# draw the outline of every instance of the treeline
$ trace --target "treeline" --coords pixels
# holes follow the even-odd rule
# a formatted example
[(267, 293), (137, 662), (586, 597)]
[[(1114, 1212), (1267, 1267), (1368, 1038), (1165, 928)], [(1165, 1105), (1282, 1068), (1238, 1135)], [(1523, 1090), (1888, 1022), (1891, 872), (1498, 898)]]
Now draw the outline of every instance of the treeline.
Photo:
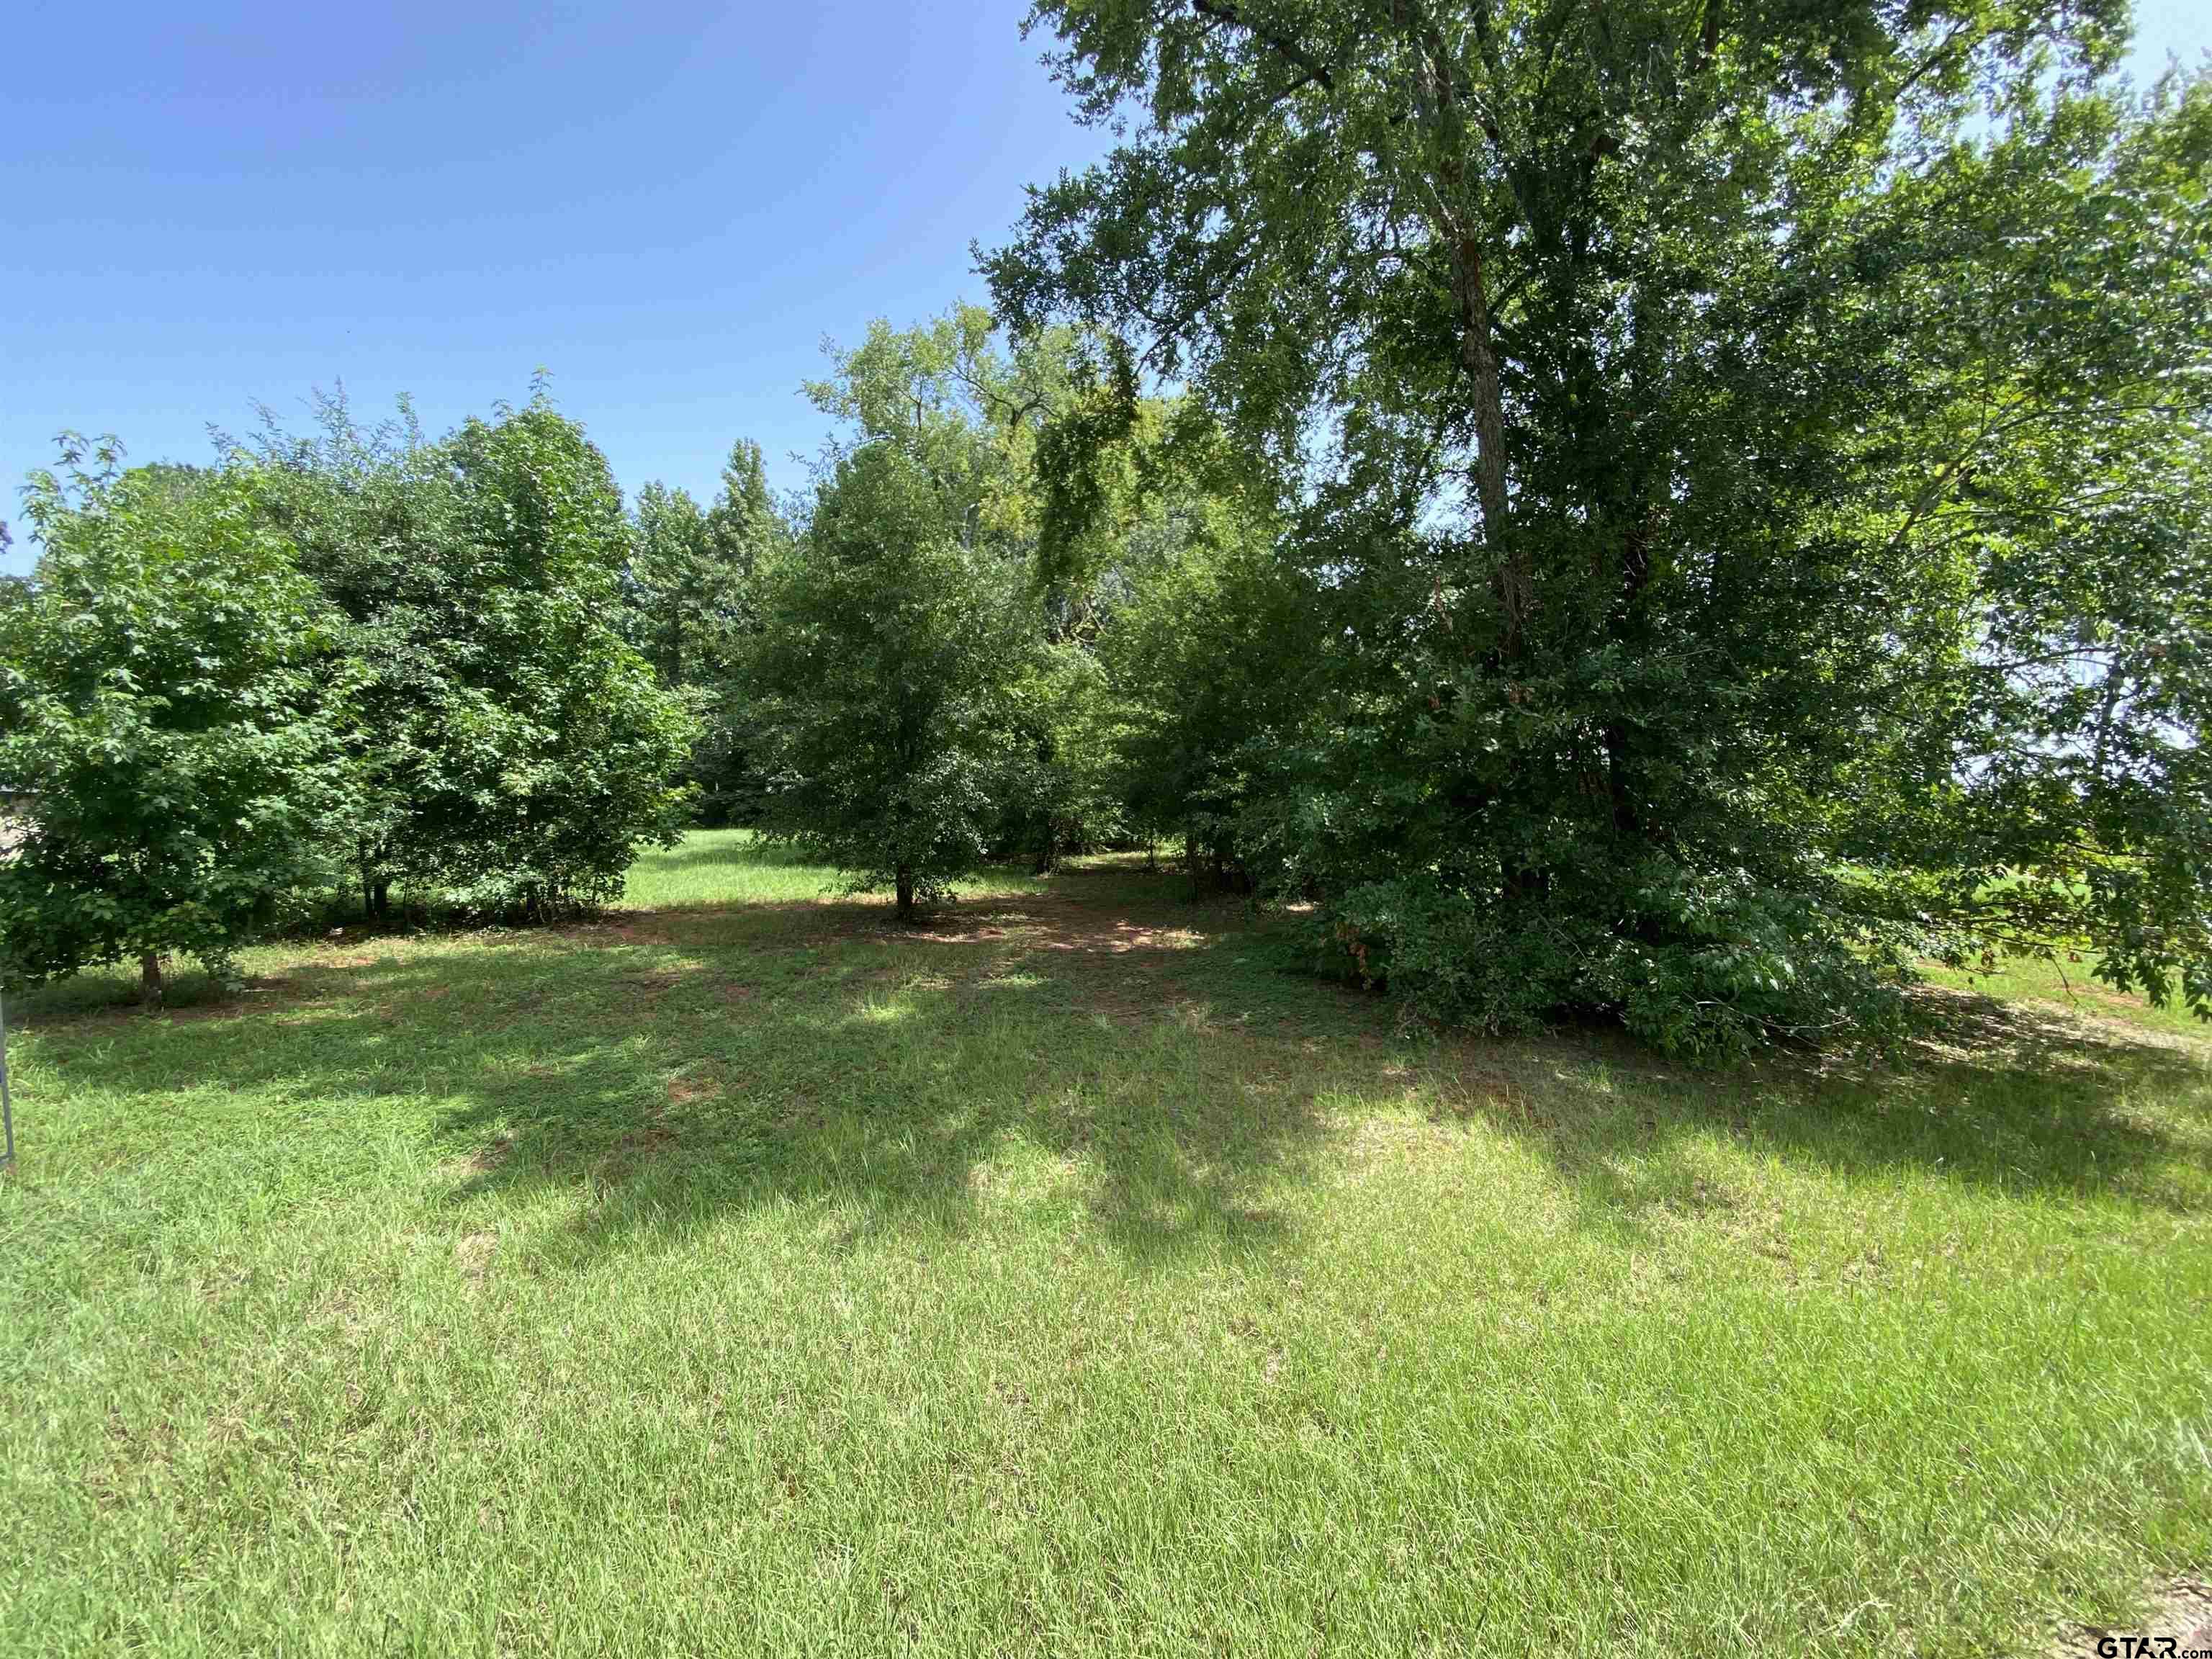
[(687, 792), (678, 780), (696, 726), (683, 699), (662, 686), (624, 636), (623, 586), (632, 565), (633, 532), (605, 461), (543, 398), (430, 442), (407, 420), (363, 432), (335, 402), (312, 438), (270, 432), (211, 468), (121, 468), (118, 451), (64, 440), (62, 472), (35, 475), (24, 501), (41, 553), (31, 581), (0, 586), (0, 787), (30, 828), (23, 845), (0, 868), (0, 967), (11, 984), (128, 959), (158, 996), (164, 957), (187, 954), (226, 977), (236, 950), (259, 932), (352, 892), (373, 917), (387, 915), (395, 887), (425, 901), (505, 916), (543, 918), (611, 896), (641, 845), (672, 840), (686, 820)]
[[(1975, 969), (2015, 951), (2074, 956), (2111, 984), (2212, 1010), (2212, 78), (2173, 72), (2146, 94), (2117, 79), (2130, 27), (2125, 0), (1778, 7), (1739, 0), (1428, 0), (1383, 6), (1352, 0), (1038, 0), (1030, 22), (1060, 37), (1054, 66), (1081, 114), (1116, 135), (1106, 161), (1035, 190), (1015, 240), (983, 258), (998, 313), (1016, 331), (1069, 323), (1125, 342), (1133, 380), (1180, 389), (1202, 443), (1271, 491), (1282, 528), (1275, 562), (1322, 617), (1273, 662), (1313, 694), (1288, 721), (1238, 732), (1234, 843), (1267, 891), (1311, 897), (1328, 957), (1440, 1017), (1503, 1030), (1566, 1012), (1615, 1020), (1668, 1050), (1704, 1053), (1900, 1029), (1900, 988), (1928, 957)], [(1068, 546), (1144, 415), (1140, 399), (1106, 395), (1065, 451)]]
[[(1079, 539), (1056, 542), (1056, 462), (1098, 400), (1110, 348), (1056, 328), (1010, 343), (978, 307), (902, 333), (880, 323), (809, 392), (838, 425), (806, 499), (776, 502), (757, 444), (737, 443), (714, 501), (648, 482), (628, 514), (605, 459), (544, 395), (433, 441), (410, 415), (364, 428), (341, 398), (323, 398), (305, 435), (270, 426), (210, 466), (125, 466), (118, 447), (64, 438), (59, 469), (33, 477), (24, 502), (41, 555), (30, 580), (0, 585), (0, 791), (27, 835), (0, 867), (0, 963), (10, 985), (131, 961), (153, 997), (175, 955), (227, 976), (240, 945), (278, 927), (398, 911), (544, 921), (612, 897), (638, 851), (696, 823), (756, 824), (896, 895), (901, 918), (950, 896), (952, 878), (996, 860), (1047, 869), (1070, 850), (1171, 842), (1202, 883), (1249, 883), (1238, 834), (1245, 750), (1293, 708), (1316, 620), (1303, 581), (1273, 556), (1281, 525), (1224, 471), (1166, 473), (1129, 442)], [(1151, 401), (1142, 420), (1161, 432), (1177, 406)]]
[(1122, 137), (1108, 162), (1036, 192), (1015, 241), (981, 259), (994, 302), (903, 331), (880, 324), (809, 392), (839, 426), (805, 498), (780, 509), (744, 445), (713, 505), (648, 484), (628, 516), (597, 453), (543, 400), (431, 444), (404, 426), (364, 436), (337, 410), (312, 441), (268, 436), (209, 475), (90, 473), (32, 486), (40, 574), (0, 609), (0, 783), (39, 792), (31, 843), (0, 875), (0, 947), (14, 977), (172, 948), (219, 962), (287, 896), (349, 885), (376, 911), (398, 890), (538, 916), (605, 897), (635, 849), (702, 811), (803, 844), (913, 914), (980, 861), (1165, 841), (1193, 874), (1292, 910), (1319, 969), (1389, 988), (1420, 1014), (1496, 1030), (1595, 1015), (1678, 1054), (1898, 1032), (1917, 963), (2069, 953), (2112, 984), (2206, 1011), (2212, 992), (2212, 82), (2176, 76), (2144, 97), (2113, 82), (2124, 9), (2020, 2), (1826, 14), (1692, 6), (1042, 3), (1071, 94)]

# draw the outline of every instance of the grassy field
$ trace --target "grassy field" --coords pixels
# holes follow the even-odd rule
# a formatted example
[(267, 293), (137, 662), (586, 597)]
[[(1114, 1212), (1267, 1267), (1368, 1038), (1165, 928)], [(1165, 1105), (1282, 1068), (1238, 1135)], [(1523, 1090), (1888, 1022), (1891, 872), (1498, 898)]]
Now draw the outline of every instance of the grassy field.
[(564, 931), (334, 939), (256, 952), (250, 994), (149, 1016), (116, 1006), (121, 979), (64, 986), (12, 1012), (21, 1171), (0, 1188), (0, 1651), (277, 1653), (2042, 1653), (2061, 1617), (2125, 1624), (2151, 1576), (2212, 1564), (2212, 1042), (2110, 995), (2068, 1005), (2054, 977), (2008, 981), (2008, 1000), (1944, 994), (1944, 1027), (1909, 1067), (1781, 1061), (1719, 1077), (1684, 1073), (1602, 1035), (1507, 1044), (1403, 1039), (1383, 1003), (1282, 971), (1279, 944), (1235, 904), (1191, 905), (1174, 878), (1111, 866), (975, 882), (957, 909), (917, 933), (732, 835), (705, 835), (640, 866), (624, 912)]

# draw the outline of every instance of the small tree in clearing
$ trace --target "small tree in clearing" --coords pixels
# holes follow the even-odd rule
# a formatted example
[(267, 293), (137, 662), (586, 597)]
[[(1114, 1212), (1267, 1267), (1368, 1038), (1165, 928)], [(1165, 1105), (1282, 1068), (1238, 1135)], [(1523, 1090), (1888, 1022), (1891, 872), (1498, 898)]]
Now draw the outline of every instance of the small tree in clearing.
[(912, 920), (917, 905), (949, 898), (948, 881), (978, 864), (1018, 757), (1013, 740), (1012, 697), (1037, 641), (1018, 565), (1003, 554), (975, 547), (929, 469), (893, 444), (878, 441), (839, 459), (821, 487), (808, 533), (765, 574), (762, 630), (750, 652), (751, 713), (768, 761), (769, 790), (763, 830), (848, 872), (855, 890), (894, 888), (900, 921)]
[[(112, 445), (68, 489), (49, 474), (33, 476), (26, 511), (44, 550), (29, 589), (0, 610), (0, 781), (34, 799), (27, 838), (0, 866), (0, 980), (13, 985), (135, 957), (149, 1000), (160, 999), (163, 955), (183, 951), (227, 979), (234, 951), (289, 893), (327, 887), (341, 867), (342, 827), (356, 764), (347, 749), (353, 669), (342, 651), (342, 622), (296, 568), (289, 544), (257, 511), (250, 475), (225, 470), (186, 483), (138, 471), (115, 477)], [(82, 451), (70, 442), (64, 460), (74, 468)]]

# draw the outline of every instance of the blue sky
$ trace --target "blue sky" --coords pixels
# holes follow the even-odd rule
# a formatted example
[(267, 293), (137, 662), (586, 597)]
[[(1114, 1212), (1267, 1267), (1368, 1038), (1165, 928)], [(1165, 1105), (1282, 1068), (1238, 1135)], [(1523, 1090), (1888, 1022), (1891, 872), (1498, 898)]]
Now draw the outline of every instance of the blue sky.
[[(31, 4), (12, 13), (0, 133), (0, 513), (62, 428), (119, 434), (134, 460), (207, 459), (206, 424), (250, 429), (257, 401), (300, 418), (309, 387), (342, 382), (363, 415), (410, 392), (434, 432), (503, 398), (520, 401), (541, 364), (631, 490), (653, 476), (709, 493), (733, 439), (758, 438), (781, 483), (804, 477), (785, 453), (815, 450), (827, 426), (797, 392), (820, 368), (823, 337), (857, 343), (872, 315), (910, 322), (985, 290), (971, 270), (970, 240), (1001, 237), (1019, 211), (1023, 185), (1091, 159), (1103, 140), (1076, 125), (1020, 27), (1020, 0), (950, 5), (707, 6), (652, 0), (620, 7), (488, 0), (331, 5), (252, 3)], [(20, 536), (7, 566), (25, 568), (30, 551)]]
[[(207, 424), (250, 429), (258, 402), (300, 421), (308, 388), (343, 383), (361, 414), (381, 413), (407, 391), (434, 431), (526, 390), (537, 367), (609, 456), (626, 490), (657, 476), (707, 495), (735, 437), (763, 441), (777, 483), (800, 481), (788, 451), (813, 452), (826, 428), (796, 389), (819, 369), (822, 337), (856, 341), (873, 315), (909, 323), (984, 291), (970, 268), (969, 241), (1002, 237), (1020, 210), (1022, 185), (1091, 160), (1104, 140), (1076, 126), (1019, 27), (1021, 0), (929, 5), (709, 6), (642, 0), (621, 7), (492, 0), (349, 5), (126, 0), (104, 6), (16, 0), (0, 121), (0, 514), (61, 428), (119, 434), (134, 460), (207, 459)], [(2148, 67), (2212, 46), (2195, 0), (2145, 0), (2139, 58)], [(21, 537), (0, 568), (27, 568), (32, 550)]]

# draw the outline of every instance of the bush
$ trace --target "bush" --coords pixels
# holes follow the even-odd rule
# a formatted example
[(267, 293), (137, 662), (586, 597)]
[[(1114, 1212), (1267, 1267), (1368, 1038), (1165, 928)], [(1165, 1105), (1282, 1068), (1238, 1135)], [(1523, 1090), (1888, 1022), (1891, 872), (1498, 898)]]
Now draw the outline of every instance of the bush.
[(1902, 1030), (1905, 1011), (1897, 975), (1882, 973), (1883, 953), (1841, 932), (1798, 895), (1761, 886), (1740, 870), (1692, 873), (1656, 860), (1638, 872), (1643, 882), (1616, 892), (1620, 908), (1591, 902), (1598, 891), (1526, 900), (1449, 889), (1428, 877), (1355, 885), (1329, 907), (1317, 938), (1322, 966), (1364, 983), (1389, 988), (1420, 1015), (1503, 1034), (1524, 1031), (1568, 1011), (1613, 1016), (1632, 1034), (1672, 1056), (1703, 1060), (1732, 1059), (1776, 1042), (1809, 1043), (1836, 1038), (1893, 1040)]
[(149, 994), (159, 994), (162, 955), (185, 953), (228, 979), (234, 951), (298, 891), (329, 885), (339, 874), (356, 772), (349, 748), (356, 671), (344, 655), (343, 621), (297, 569), (290, 545), (266, 523), (251, 472), (226, 469), (184, 482), (145, 472), (113, 476), (112, 448), (94, 474), (76, 473), (70, 489), (46, 473), (34, 476), (26, 502), (44, 550), (31, 586), (0, 610), (0, 782), (34, 795), (28, 839), (0, 866), (0, 977), (13, 985), (136, 957)]
[(352, 826), (357, 879), (371, 912), (382, 912), (394, 883), (483, 910), (537, 918), (614, 896), (641, 845), (672, 843), (685, 819), (689, 794), (675, 782), (696, 724), (682, 693), (659, 686), (649, 665), (622, 637), (619, 581), (630, 537), (607, 463), (578, 428), (542, 398), (489, 422), (471, 421), (441, 445), (424, 444), (410, 427), (361, 433), (341, 404), (329, 404), (319, 441), (267, 440), (273, 519), (300, 543), (303, 566), (352, 622), (350, 638), (364, 665), (364, 785)]

